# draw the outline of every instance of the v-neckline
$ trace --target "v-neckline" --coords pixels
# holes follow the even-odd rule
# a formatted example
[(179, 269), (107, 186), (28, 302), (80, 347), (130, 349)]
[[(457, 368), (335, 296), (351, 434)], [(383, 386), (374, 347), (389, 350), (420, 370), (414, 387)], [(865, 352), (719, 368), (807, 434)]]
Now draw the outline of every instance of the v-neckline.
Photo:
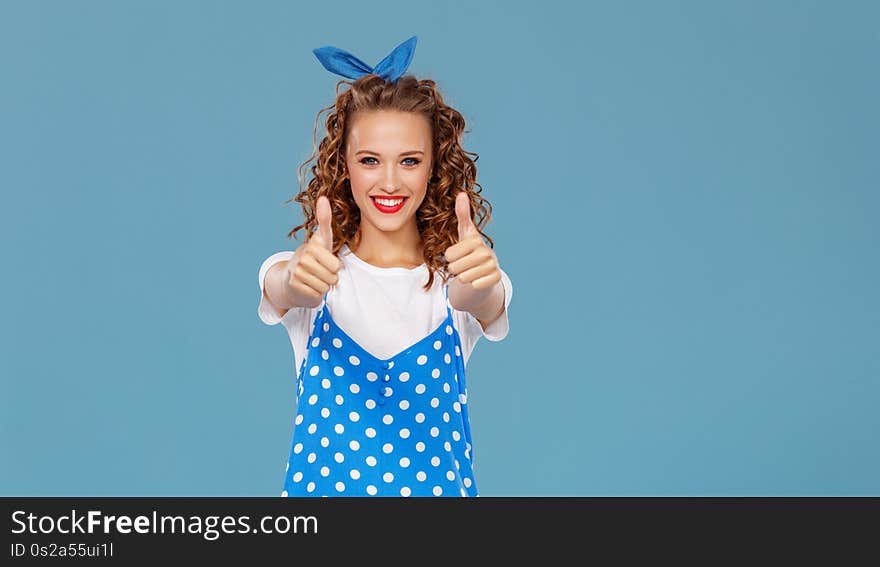
[(447, 325), (452, 326), (454, 333), (454, 327), (451, 320), (450, 313), (448, 309), (446, 316), (440, 324), (426, 336), (388, 358), (382, 359), (369, 352), (348, 334), (335, 320), (325, 302), (323, 306), (324, 313), (329, 319), (338, 332), (366, 357), (384, 366), (389, 362), (393, 362), (398, 358), (410, 352), (424, 343), (431, 339)]

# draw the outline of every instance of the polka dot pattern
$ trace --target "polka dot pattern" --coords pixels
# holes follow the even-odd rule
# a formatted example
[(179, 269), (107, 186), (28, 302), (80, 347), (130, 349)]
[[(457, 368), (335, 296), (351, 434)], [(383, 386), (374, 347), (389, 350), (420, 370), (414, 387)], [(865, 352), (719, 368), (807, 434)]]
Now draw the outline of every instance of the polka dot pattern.
[(308, 343), (312, 346), (301, 366), (298, 399), (307, 403), (298, 403), (293, 438), (283, 489), (287, 496), (478, 496), (472, 465), (473, 453), (467, 409), (463, 357), (459, 356), (460, 338), (453, 325), (452, 313), (447, 302), (447, 318), (431, 334), (389, 359), (378, 359), (367, 352), (336, 324), (327, 306), (326, 301), (319, 310)]

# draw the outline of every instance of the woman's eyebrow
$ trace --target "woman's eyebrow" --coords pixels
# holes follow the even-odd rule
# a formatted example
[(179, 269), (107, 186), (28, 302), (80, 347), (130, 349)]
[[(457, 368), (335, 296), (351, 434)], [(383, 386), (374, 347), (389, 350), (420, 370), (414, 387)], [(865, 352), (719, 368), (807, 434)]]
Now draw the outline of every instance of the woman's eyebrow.
[[(420, 150), (413, 150), (405, 152), (398, 155), (402, 156), (416, 154), (424, 154), (424, 152)], [(370, 150), (360, 150), (356, 152), (356, 155), (361, 155), (359, 154), (366, 153), (376, 155), (381, 155), (380, 153)]]

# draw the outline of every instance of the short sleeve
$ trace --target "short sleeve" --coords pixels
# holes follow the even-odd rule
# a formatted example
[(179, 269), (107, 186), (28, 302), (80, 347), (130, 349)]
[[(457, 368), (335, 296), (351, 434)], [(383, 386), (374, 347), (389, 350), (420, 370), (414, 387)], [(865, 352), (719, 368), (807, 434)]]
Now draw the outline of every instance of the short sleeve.
[(500, 269), (502, 277), (501, 281), (504, 289), (504, 310), (500, 316), (483, 331), (477, 320), (477, 326), (480, 327), (482, 335), (489, 340), (495, 342), (499, 341), (505, 338), (509, 331), (508, 309), (512, 296), (512, 284), (507, 274)]
[(509, 324), (508, 313), (513, 293), (511, 280), (502, 268), (501, 273), (502, 277), (501, 281), (504, 291), (504, 310), (498, 318), (484, 330), (477, 319), (468, 312), (453, 310), (454, 319), (460, 336), (466, 363), (479, 338), (484, 337), (491, 341), (496, 342), (505, 338), (509, 331)]
[(260, 290), (260, 301), (258, 307), (258, 315), (263, 322), (269, 325), (275, 325), (282, 321), (282, 317), (268, 299), (265, 293), (265, 277), (270, 268), (276, 263), (283, 261), (287, 261), (294, 256), (294, 252), (290, 251), (282, 251), (272, 255), (263, 262), (259, 270), (258, 279)]
[(297, 375), (308, 350), (308, 340), (320, 306), (312, 308), (306, 307), (291, 307), (282, 317), (268, 299), (265, 293), (265, 277), (269, 270), (275, 263), (289, 260), (295, 253), (291, 251), (282, 251), (274, 254), (265, 260), (260, 268), (258, 276), (261, 297), (258, 309), (258, 313), (261, 320), (268, 325), (275, 325), (281, 322), (287, 330), (294, 352), (294, 362)]

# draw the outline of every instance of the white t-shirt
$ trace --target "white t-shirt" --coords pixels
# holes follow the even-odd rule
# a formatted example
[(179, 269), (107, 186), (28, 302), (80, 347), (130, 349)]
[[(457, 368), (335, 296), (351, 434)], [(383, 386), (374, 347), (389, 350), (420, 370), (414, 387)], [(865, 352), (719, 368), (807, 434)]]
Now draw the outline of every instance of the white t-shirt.
[[(435, 273), (433, 287), (426, 293), (423, 288), (428, 276), (428, 266), (424, 264), (412, 269), (399, 267), (385, 268), (373, 266), (358, 257), (344, 244), (338, 254), (343, 266), (338, 273), (339, 281), (327, 294), (327, 304), (336, 323), (369, 353), (381, 359), (390, 358), (416, 343), (437, 328), (446, 317), (446, 300), (440, 275)], [(297, 374), (306, 355), (308, 339), (320, 304), (315, 308), (297, 307), (289, 309), (282, 318), (264, 294), (264, 280), (269, 268), (278, 262), (288, 260), (294, 255), (293, 251), (282, 251), (272, 255), (262, 263), (258, 274), (261, 297), (258, 309), (259, 318), (268, 325), (283, 323), (288, 332), (295, 355), (295, 370)], [(484, 331), (475, 317), (468, 312), (452, 309), (454, 325), (460, 336), (465, 364), (478, 340), (482, 335), (491, 341), (501, 341), (509, 331), (508, 309), (512, 296), (512, 284), (507, 274), (501, 269), (505, 297), (503, 313)]]

